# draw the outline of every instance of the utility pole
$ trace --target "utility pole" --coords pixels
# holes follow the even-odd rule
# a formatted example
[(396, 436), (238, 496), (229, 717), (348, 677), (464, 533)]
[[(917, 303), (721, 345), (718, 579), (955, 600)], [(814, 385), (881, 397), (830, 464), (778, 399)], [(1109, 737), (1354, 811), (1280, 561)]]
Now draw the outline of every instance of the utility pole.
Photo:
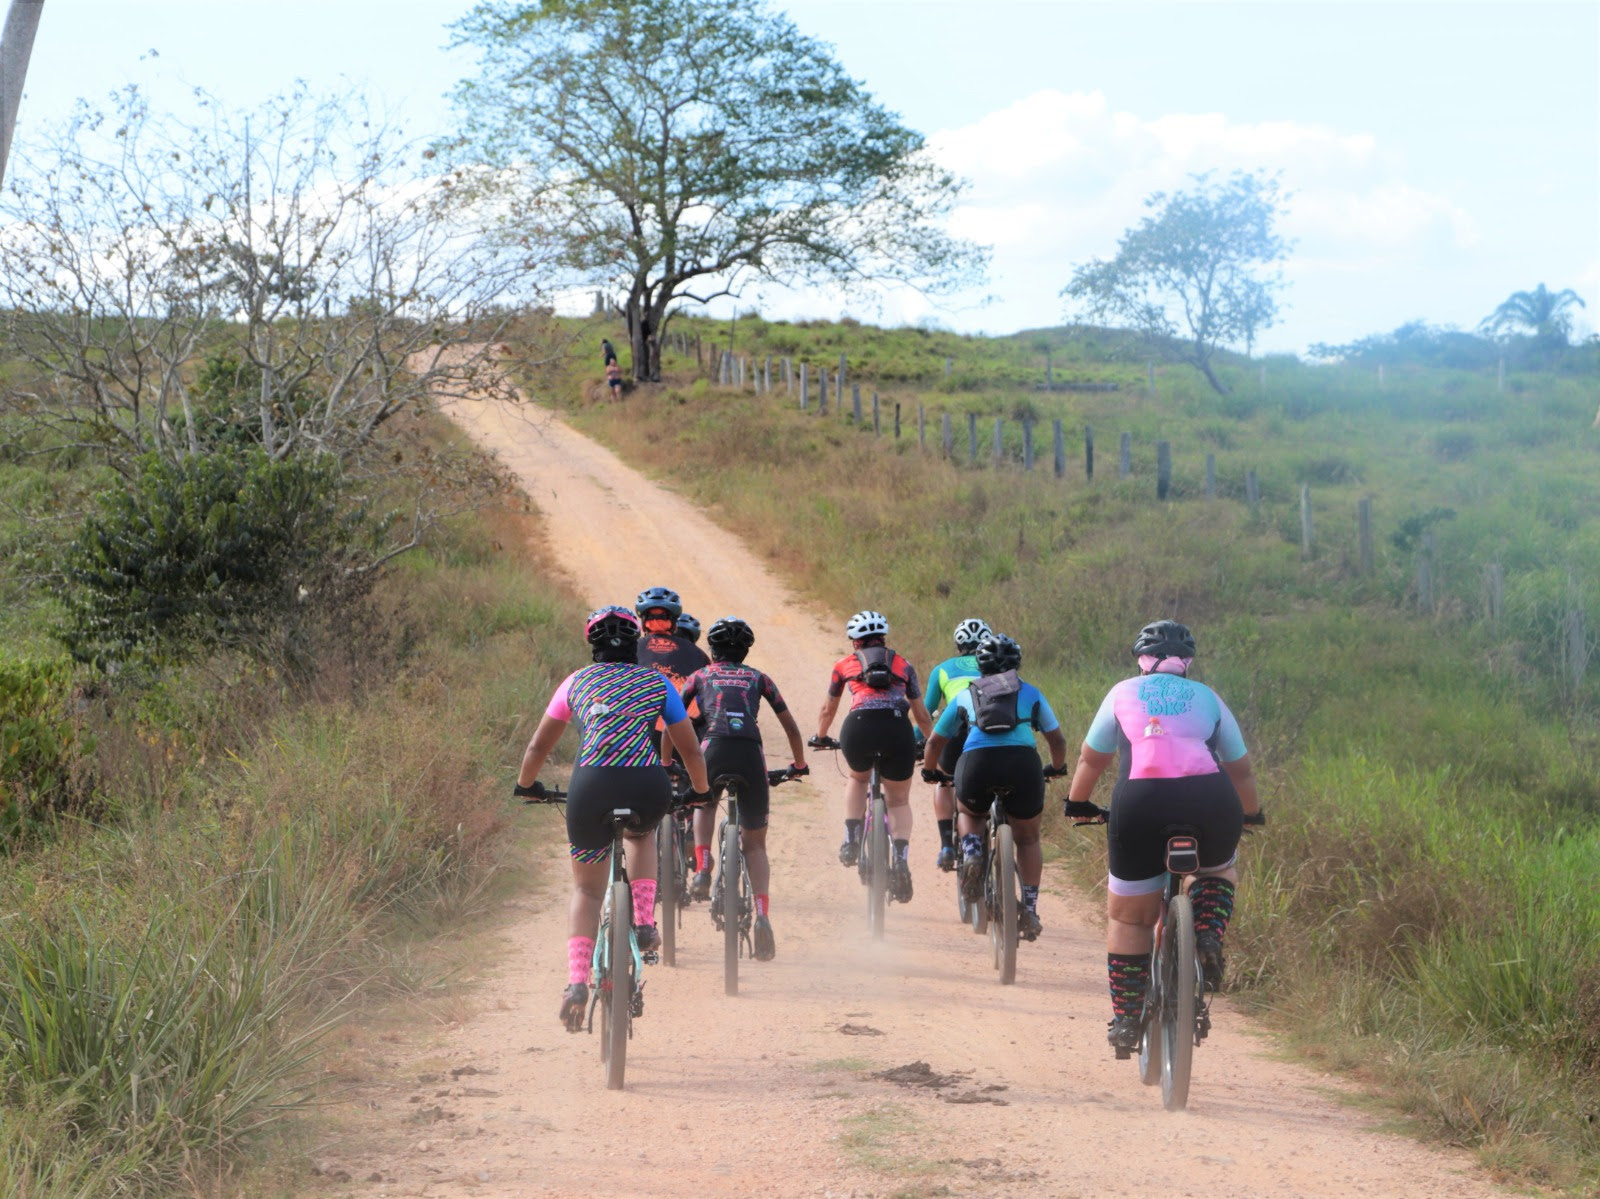
[(3, 182), (33, 43), (45, 0), (11, 0), (5, 24), (0, 36), (0, 184)]

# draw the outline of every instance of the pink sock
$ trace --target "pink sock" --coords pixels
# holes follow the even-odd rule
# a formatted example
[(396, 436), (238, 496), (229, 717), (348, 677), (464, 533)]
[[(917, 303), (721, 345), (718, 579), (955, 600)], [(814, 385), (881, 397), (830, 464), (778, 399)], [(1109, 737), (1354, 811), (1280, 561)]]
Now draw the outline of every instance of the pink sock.
[(570, 937), (568, 942), (569, 964), (569, 983), (584, 983), (588, 981), (595, 943), (591, 937)]
[(631, 880), (633, 903), (633, 915), (635, 927), (655, 925), (654, 905), (658, 882), (654, 879)]
[(769, 909), (770, 903), (768, 894), (756, 894), (754, 898), (757, 912), (763, 916), (769, 916)]
[(697, 845), (695, 846), (696, 868), (699, 872), (711, 869), (711, 850), (709, 845)]

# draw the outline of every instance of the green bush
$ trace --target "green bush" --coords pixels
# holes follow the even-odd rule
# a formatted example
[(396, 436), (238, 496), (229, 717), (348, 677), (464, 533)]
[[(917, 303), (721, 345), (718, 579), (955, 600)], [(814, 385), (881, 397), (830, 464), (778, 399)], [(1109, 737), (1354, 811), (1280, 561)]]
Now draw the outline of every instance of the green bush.
[(0, 653), (0, 844), (12, 844), (51, 813), (82, 810), (93, 796), (85, 763), (94, 743), (74, 712), (70, 670), (65, 662), (31, 662)]
[(344, 507), (337, 463), (307, 455), (278, 462), (259, 451), (196, 454), (176, 463), (148, 455), (127, 487), (104, 495), (66, 551), (66, 616), (58, 635), (75, 659), (101, 666), (184, 656), (200, 650), (229, 647), (260, 651), (310, 615), (349, 600), (366, 585), (359, 567), (366, 525), (363, 513)]

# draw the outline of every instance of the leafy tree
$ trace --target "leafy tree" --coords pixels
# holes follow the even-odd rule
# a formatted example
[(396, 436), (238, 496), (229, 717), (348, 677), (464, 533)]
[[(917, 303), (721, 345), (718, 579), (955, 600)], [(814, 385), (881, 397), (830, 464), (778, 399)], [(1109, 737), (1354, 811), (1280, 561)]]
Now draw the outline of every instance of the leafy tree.
[(1211, 365), (1219, 347), (1242, 344), (1248, 352), (1257, 334), (1275, 322), (1281, 275), (1271, 269), (1287, 256), (1290, 244), (1273, 231), (1283, 197), (1276, 177), (1238, 171), (1222, 181), (1213, 181), (1209, 172), (1194, 176), (1195, 186), (1187, 191), (1154, 193), (1144, 202), (1151, 215), (1123, 235), (1113, 260), (1096, 259), (1078, 267), (1062, 294), (1080, 305), (1091, 322), (1120, 322), (1152, 338), (1184, 340), (1182, 360), (1199, 369), (1218, 394), (1228, 392)]
[(1537, 344), (1544, 348), (1562, 348), (1568, 345), (1576, 308), (1585, 306), (1581, 297), (1570, 288), (1554, 294), (1541, 282), (1534, 290), (1515, 292), (1492, 313), (1479, 327), (1491, 336), (1502, 336), (1517, 330), (1528, 330)]
[(921, 135), (907, 128), (843, 71), (826, 47), (756, 0), (482, 0), (455, 27), (459, 43), (476, 47), (481, 69), (455, 91), (465, 124), (453, 148), (459, 160), (480, 164), (479, 183), (501, 195), (510, 231), (530, 244), (550, 241), (573, 282), (623, 288), (636, 379), (658, 378), (657, 342), (677, 306), (738, 294), (749, 283), (897, 281), (936, 291), (965, 283), (982, 266), (983, 253), (943, 232), (939, 223), (958, 194), (959, 182), (931, 161)]

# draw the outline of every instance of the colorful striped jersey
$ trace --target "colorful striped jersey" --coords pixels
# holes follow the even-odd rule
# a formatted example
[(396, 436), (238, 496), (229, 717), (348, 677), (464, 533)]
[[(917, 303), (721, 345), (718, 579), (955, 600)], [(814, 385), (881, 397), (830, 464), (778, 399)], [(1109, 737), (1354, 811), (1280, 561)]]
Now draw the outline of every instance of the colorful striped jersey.
[(667, 726), (686, 719), (685, 708), (677, 692), (662, 673), (650, 667), (627, 663), (595, 663), (575, 671), (558, 687), (547, 708), (546, 716), (563, 721), (577, 720), (580, 728), (580, 745), (576, 766), (657, 766), (661, 760), (650, 738), (659, 717)]

